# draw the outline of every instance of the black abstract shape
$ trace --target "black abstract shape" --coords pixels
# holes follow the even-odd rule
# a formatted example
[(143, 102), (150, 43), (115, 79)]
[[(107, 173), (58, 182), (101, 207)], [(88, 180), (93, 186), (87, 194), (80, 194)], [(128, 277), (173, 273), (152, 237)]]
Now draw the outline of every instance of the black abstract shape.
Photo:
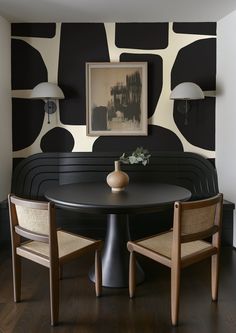
[(110, 137), (108, 136), (100, 137), (94, 142), (93, 147), (93, 152), (118, 151), (116, 152), (125, 151), (131, 151), (135, 150), (138, 146), (142, 146), (151, 151), (183, 151), (183, 147), (181, 142), (179, 138), (171, 131), (165, 128), (155, 125), (148, 125), (148, 136), (120, 136)]
[(57, 127), (49, 131), (42, 137), (40, 145), (42, 151), (45, 152), (70, 152), (73, 150), (74, 144), (74, 139), (71, 133), (67, 130), (63, 128)]
[(182, 82), (193, 82), (197, 84), (204, 90), (216, 90), (216, 38), (210, 38), (196, 41), (185, 47), (180, 50), (175, 61), (171, 74), (171, 90), (177, 85)]
[(42, 58), (41, 54), (34, 48), (27, 43), (21, 40), (12, 39), (12, 50), (11, 54), (12, 54), (11, 58), (12, 64), (12, 90), (23, 89), (33, 89), (37, 84), (41, 82), (48, 81), (47, 69)]
[(185, 125), (185, 116), (181, 109), (184, 110), (185, 106), (182, 102), (184, 101), (174, 101), (174, 119), (177, 126), (180, 131), (186, 139), (191, 144), (204, 149), (211, 150), (215, 150), (215, 97), (208, 97), (202, 100), (195, 100), (189, 101), (189, 110), (187, 116), (187, 125)]
[(148, 62), (148, 118), (150, 118), (154, 113), (161, 93), (163, 82), (163, 63), (162, 58), (158, 55), (141, 54), (137, 54), (123, 53), (120, 57), (120, 61), (125, 62)]
[(60, 119), (62, 123), (76, 125), (86, 125), (86, 93), (85, 89), (86, 85), (85, 78), (85, 66), (86, 62), (109, 62), (109, 55), (105, 29), (104, 24), (100, 23), (63, 23), (61, 26), (61, 34), (59, 59), (58, 82), (66, 97), (65, 99), (60, 101)]
[(13, 151), (21, 150), (33, 144), (40, 132), (43, 124), (45, 112), (44, 111), (44, 102), (40, 100), (34, 100), (18, 98), (12, 98), (12, 109), (13, 111), (12, 116), (13, 138)]
[(168, 23), (116, 23), (115, 39), (115, 43), (117, 47), (121, 48), (140, 49), (165, 49), (168, 45)]
[(185, 22), (183, 23), (173, 23), (173, 31), (177, 33), (188, 34), (210, 35), (216, 35), (216, 23), (214, 22)]
[(30, 37), (47, 38), (52, 38), (55, 36), (56, 28), (56, 24), (54, 23), (12, 23), (11, 26), (11, 32), (12, 36)]

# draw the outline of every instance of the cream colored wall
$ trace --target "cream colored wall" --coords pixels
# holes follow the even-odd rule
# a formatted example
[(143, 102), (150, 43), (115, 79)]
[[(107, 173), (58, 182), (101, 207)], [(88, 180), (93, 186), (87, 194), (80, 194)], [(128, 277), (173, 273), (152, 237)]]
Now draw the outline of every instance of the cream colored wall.
[(11, 97), (11, 28), (10, 23), (0, 16), (0, 201), (5, 200), (10, 190), (11, 179), (12, 165), (12, 125), (11, 118), (12, 120)]
[[(236, 101), (235, 97), (236, 91), (236, 40), (233, 32), (236, 30), (236, 11), (235, 11), (217, 23), (217, 29), (217, 82), (216, 116), (216, 163), (218, 175), (220, 191), (224, 193), (225, 198), (235, 203), (236, 203), (236, 133), (235, 129), (236, 123)], [(234, 246), (236, 246), (236, 213), (235, 211), (234, 222)]]

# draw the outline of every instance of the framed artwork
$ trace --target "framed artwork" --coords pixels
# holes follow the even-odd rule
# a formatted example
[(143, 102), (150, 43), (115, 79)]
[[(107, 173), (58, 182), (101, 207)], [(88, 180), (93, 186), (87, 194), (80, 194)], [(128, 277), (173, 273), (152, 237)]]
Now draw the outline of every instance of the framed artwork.
[(86, 97), (87, 101), (86, 110), (87, 136), (129, 136), (131, 135), (142, 136), (147, 135), (147, 62), (121, 62), (119, 63), (86, 63)]

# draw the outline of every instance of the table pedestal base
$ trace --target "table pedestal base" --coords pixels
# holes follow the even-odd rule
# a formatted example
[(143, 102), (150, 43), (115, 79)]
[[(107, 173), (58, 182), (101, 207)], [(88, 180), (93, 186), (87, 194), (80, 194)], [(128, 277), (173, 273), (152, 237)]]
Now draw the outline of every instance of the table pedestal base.
[[(129, 226), (128, 223), (128, 215), (116, 214), (108, 214), (107, 228), (107, 232), (104, 246), (102, 254), (102, 285), (105, 287), (114, 287), (112, 288), (128, 287), (129, 269), (129, 252), (127, 249), (127, 241), (130, 240)], [(144, 279), (144, 273), (142, 269), (137, 262), (136, 284), (141, 283)], [(94, 274), (94, 266), (90, 271), (89, 275), (90, 279), (94, 282), (95, 281)]]

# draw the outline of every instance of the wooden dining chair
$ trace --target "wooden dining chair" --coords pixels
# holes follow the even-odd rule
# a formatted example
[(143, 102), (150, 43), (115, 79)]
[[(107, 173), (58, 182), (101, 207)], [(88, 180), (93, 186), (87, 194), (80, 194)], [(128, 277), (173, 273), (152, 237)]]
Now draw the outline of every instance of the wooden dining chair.
[(127, 245), (130, 255), (129, 282), (129, 292), (130, 298), (134, 298), (135, 288), (135, 252), (150, 258), (170, 268), (171, 270), (171, 315), (172, 325), (178, 325), (180, 282), (180, 275), (181, 269), (211, 256), (211, 286), (212, 300), (217, 302), (218, 292), (219, 268), (219, 261), (221, 232), (222, 214), (223, 195), (219, 194), (211, 198), (197, 201), (187, 202), (175, 202), (174, 207), (173, 230), (133, 242), (129, 241)]
[(57, 230), (56, 226), (55, 211), (54, 203), (29, 200), (17, 197), (13, 195), (8, 196), (9, 205), (12, 251), (13, 280), (14, 296), (14, 301), (17, 302), (21, 300), (21, 257), (26, 258), (46, 267), (49, 269), (50, 285), (50, 298), (51, 320), (51, 325), (57, 324), (59, 313), (59, 290), (60, 268), (66, 262), (76, 258), (90, 251), (95, 251), (95, 287), (96, 295), (100, 297), (101, 291), (102, 279), (102, 275), (100, 255), (102, 245), (102, 241), (97, 241), (61, 230)]

